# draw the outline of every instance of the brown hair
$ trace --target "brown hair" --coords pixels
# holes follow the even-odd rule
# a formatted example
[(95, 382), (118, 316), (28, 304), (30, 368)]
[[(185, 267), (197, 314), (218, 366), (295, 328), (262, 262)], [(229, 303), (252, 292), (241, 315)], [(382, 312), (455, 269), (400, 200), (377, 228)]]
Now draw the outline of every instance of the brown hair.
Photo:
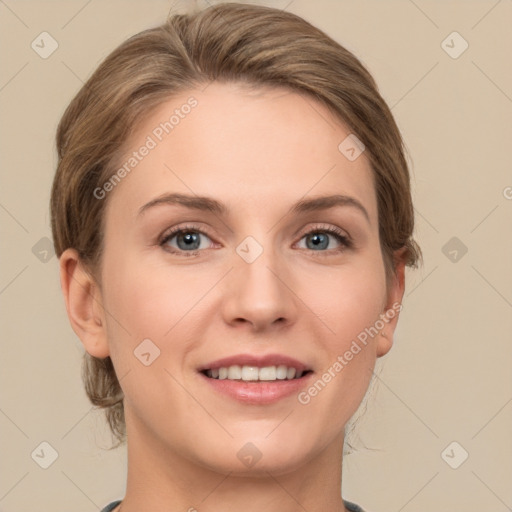
[[(83, 262), (96, 277), (101, 260), (104, 209), (108, 198), (100, 200), (92, 193), (112, 176), (129, 136), (148, 114), (172, 96), (214, 81), (224, 82), (231, 81), (257, 86), (281, 86), (306, 95), (322, 103), (352, 130), (363, 143), (372, 168), (378, 203), (379, 234), (388, 285), (395, 269), (393, 254), (396, 249), (406, 248), (405, 259), (408, 266), (418, 267), (422, 252), (412, 237), (414, 222), (409, 173), (400, 132), (371, 75), (354, 55), (320, 30), (292, 13), (269, 7), (225, 2), (195, 13), (172, 15), (160, 26), (143, 31), (129, 38), (107, 56), (69, 104), (60, 121), (56, 136), (58, 163), (51, 194), (51, 219), (55, 251), (59, 257), (66, 248), (75, 248)], [(111, 431), (121, 443), (126, 437), (122, 391), (110, 358), (98, 359), (85, 352), (82, 375), (87, 395), (93, 404), (104, 408)]]

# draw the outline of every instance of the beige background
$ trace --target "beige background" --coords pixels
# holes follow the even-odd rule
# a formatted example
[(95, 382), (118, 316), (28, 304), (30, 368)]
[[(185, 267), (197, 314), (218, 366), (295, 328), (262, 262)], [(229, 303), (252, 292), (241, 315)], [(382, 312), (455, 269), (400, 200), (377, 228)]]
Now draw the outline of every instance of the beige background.
[[(410, 153), (417, 224), (416, 236), (424, 251), (426, 265), (418, 271), (408, 271), (404, 305), (393, 349), (380, 363), (381, 373), (361, 424), (357, 451), (344, 459), (343, 496), (373, 512), (512, 511), (512, 340), (512, 177), (510, 159), (512, 140), (512, 0), (448, 2), (421, 0), (328, 1), (280, 0), (261, 3), (289, 10), (306, 18), (351, 50), (368, 66), (394, 113)], [(50, 186), (56, 162), (53, 134), (67, 104), (102, 59), (128, 36), (162, 22), (170, 9), (182, 11), (184, 4), (161, 1), (26, 1), (0, 0), (1, 73), (0, 84), (2, 185), (0, 191), (2, 254), (0, 289), (2, 339), (0, 420), (2, 460), (0, 490), (1, 512), (49, 511), (94, 511), (125, 495), (126, 448), (108, 452), (110, 437), (101, 413), (94, 411), (85, 396), (80, 378), (81, 344), (69, 326), (59, 288), (57, 258), (44, 252), (50, 233), (48, 206)], [(42, 31), (48, 31), (60, 46), (51, 56), (43, 60), (30, 46)], [(455, 59), (443, 49), (442, 41), (455, 30), (470, 46)], [(34, 462), (44, 440), (59, 453), (54, 463), (45, 470)], [(464, 449), (470, 457), (455, 470), (440, 455), (453, 440), (459, 443), (447, 460), (458, 462)], [(462, 48), (462, 39), (447, 39), (452, 53)], [(444, 246), (455, 236), (460, 246)]]

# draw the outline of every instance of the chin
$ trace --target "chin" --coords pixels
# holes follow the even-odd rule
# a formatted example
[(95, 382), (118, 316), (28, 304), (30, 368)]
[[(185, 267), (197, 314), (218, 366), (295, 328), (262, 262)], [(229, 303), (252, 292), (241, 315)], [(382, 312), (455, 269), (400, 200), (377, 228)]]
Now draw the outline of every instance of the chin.
[[(273, 475), (285, 474), (295, 470), (314, 457), (315, 452), (314, 446), (310, 446), (310, 439), (301, 439), (285, 438), (274, 433), (266, 439), (265, 435), (243, 437), (239, 436), (222, 444), (217, 443), (208, 450), (196, 455), (202, 465), (214, 471), (221, 473), (229, 473), (233, 476), (248, 477), (268, 476), (269, 472)], [(322, 450), (319, 445), (318, 451)], [(271, 439), (274, 434), (275, 438)]]

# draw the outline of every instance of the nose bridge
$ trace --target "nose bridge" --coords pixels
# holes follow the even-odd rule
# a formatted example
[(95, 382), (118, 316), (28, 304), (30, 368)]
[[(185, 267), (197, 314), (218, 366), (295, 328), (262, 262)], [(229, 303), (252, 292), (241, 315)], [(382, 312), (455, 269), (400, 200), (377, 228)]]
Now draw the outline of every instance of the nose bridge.
[(275, 274), (279, 274), (280, 262), (282, 257), (273, 245), (273, 239), (272, 234), (267, 233), (258, 235), (258, 239), (251, 235), (247, 236), (236, 248), (236, 252), (240, 260), (235, 264), (237, 273), (241, 279), (240, 285), (244, 288), (246, 292), (256, 293), (255, 299), (260, 295), (268, 299), (281, 293), (282, 283)]
[(226, 300), (226, 321), (230, 322), (243, 319), (261, 327), (267, 324), (269, 325), (279, 319), (291, 320), (294, 313), (294, 303), (291, 290), (285, 284), (288, 278), (282, 254), (273, 245), (273, 237), (271, 233), (265, 233), (254, 236), (249, 235), (238, 244), (235, 249), (234, 267), (230, 278), (234, 281), (230, 296)]

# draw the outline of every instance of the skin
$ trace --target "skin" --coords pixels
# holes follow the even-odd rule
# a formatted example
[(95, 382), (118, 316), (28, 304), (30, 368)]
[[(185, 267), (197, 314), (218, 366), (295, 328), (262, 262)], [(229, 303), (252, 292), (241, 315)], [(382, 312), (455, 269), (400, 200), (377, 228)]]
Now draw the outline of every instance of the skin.
[[(248, 405), (214, 392), (197, 373), (199, 365), (238, 353), (282, 353), (306, 362), (318, 377), (346, 351), (355, 338), (402, 298), (404, 290), (404, 261), (397, 260), (397, 277), (388, 290), (379, 242), (377, 203), (371, 168), (365, 153), (351, 162), (337, 148), (351, 131), (316, 100), (279, 88), (249, 90), (241, 85), (212, 83), (202, 91), (194, 89), (168, 100), (142, 122), (130, 141), (128, 154), (140, 147), (156, 127), (193, 94), (199, 103), (109, 194), (105, 216), (105, 249), (98, 284), (82, 265), (74, 249), (67, 249), (60, 258), (61, 281), (70, 323), (91, 356), (111, 357), (125, 395), (125, 410), (128, 439), (128, 482), (121, 512), (179, 510), (280, 512), (346, 510), (340, 497), (341, 465), (345, 424), (356, 411), (367, 390), (376, 360), (391, 349), (397, 313), (307, 406), (298, 402), (296, 394), (269, 405)], [(226, 216), (165, 204), (150, 208), (139, 216), (139, 208), (155, 198), (170, 192), (210, 196), (226, 204), (232, 212)], [(346, 206), (298, 215), (289, 213), (291, 205), (300, 199), (336, 193), (349, 195), (360, 201), (369, 214), (369, 222), (358, 209)], [(201, 235), (199, 254), (191, 257), (169, 253), (169, 247), (184, 254), (189, 249), (175, 237), (164, 246), (159, 246), (159, 237), (173, 227), (192, 223), (207, 232)], [(348, 249), (329, 234), (327, 248), (315, 248), (306, 233), (338, 226), (355, 244)], [(264, 250), (256, 260), (248, 264), (235, 250), (248, 235), (254, 238)], [(134, 354), (134, 350), (147, 337), (159, 348), (161, 354), (147, 367)], [(249, 469), (236, 454), (248, 442), (254, 443), (263, 457)]]

